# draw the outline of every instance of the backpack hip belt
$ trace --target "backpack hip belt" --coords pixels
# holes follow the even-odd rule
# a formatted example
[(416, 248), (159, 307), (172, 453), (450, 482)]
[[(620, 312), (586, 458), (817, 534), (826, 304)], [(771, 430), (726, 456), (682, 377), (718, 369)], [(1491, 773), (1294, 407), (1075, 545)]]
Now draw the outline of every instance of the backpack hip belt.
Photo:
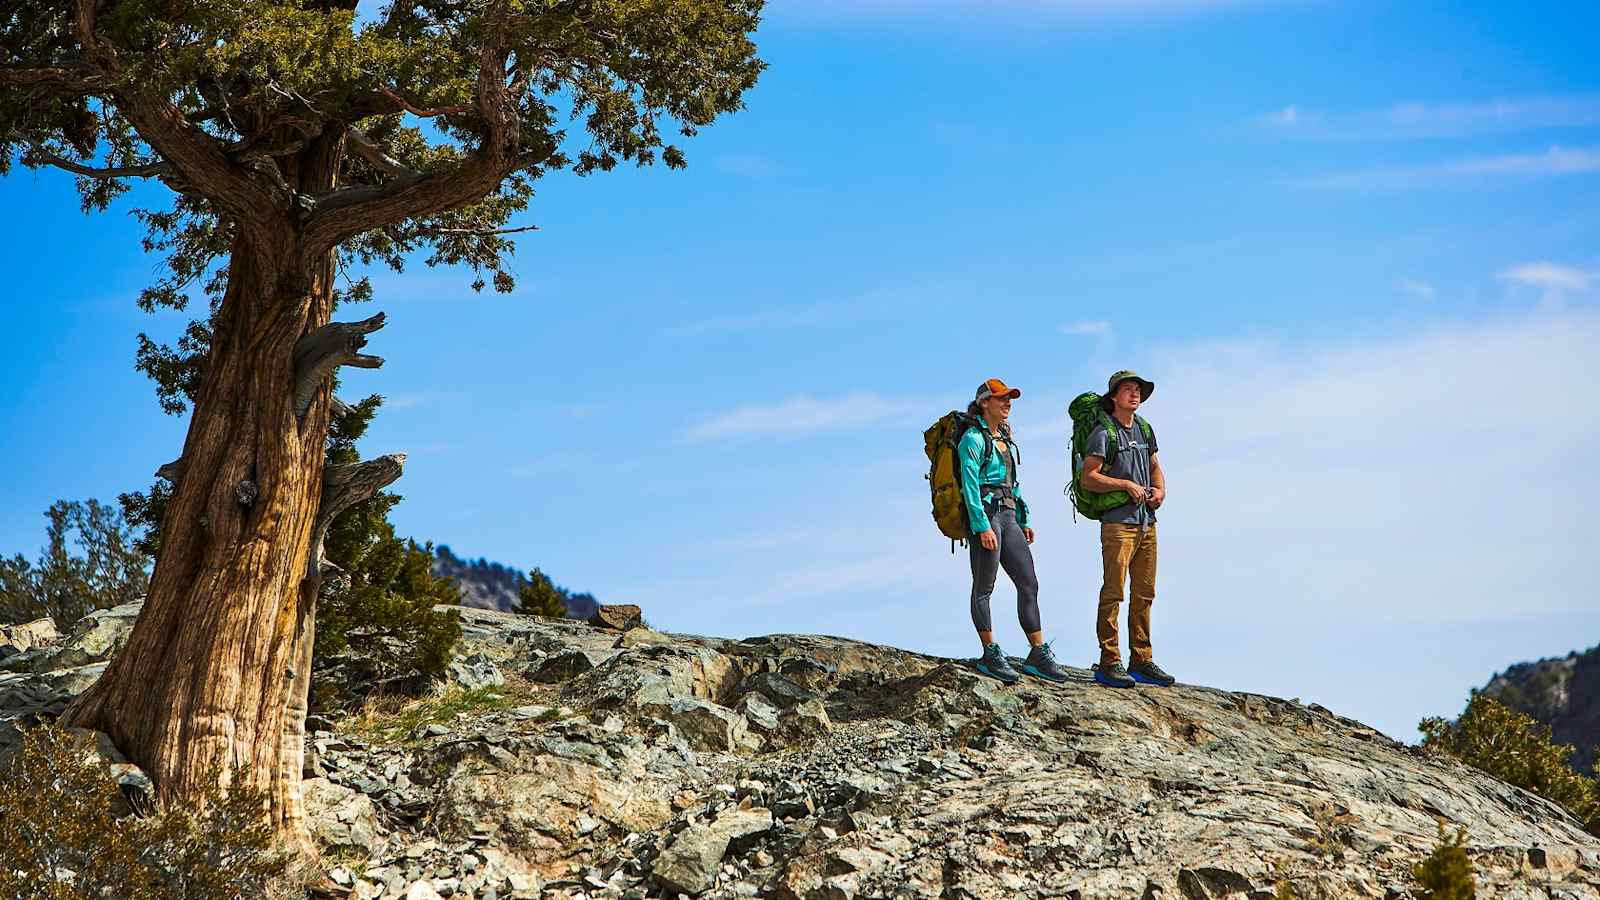
[(1013, 485), (1007, 484), (988, 484), (980, 486), (980, 493), (987, 511), (991, 508), (1004, 508), (1017, 510), (1017, 496)]

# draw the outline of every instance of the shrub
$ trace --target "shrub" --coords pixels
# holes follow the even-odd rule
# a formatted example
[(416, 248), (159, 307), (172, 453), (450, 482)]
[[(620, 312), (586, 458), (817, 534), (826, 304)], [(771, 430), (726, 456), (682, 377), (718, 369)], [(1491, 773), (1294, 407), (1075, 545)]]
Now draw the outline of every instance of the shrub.
[(1523, 788), (1563, 807), (1579, 819), (1591, 833), (1600, 835), (1600, 784), (1565, 765), (1573, 747), (1551, 743), (1550, 729), (1482, 694), (1476, 694), (1461, 717), (1453, 723), (1439, 718), (1424, 719), (1420, 724), (1424, 748), (1445, 753), (1519, 788)]
[(92, 499), (82, 502), (57, 501), (47, 511), (47, 540), (36, 563), (29, 563), (21, 554), (0, 561), (0, 623), (25, 621), (50, 615), (63, 632), (88, 613), (138, 599), (147, 591), (149, 558), (137, 547), (136, 536), (116, 510)]
[(1465, 828), (1459, 829), (1453, 837), (1447, 834), (1444, 824), (1441, 820), (1438, 825), (1438, 844), (1426, 859), (1413, 867), (1413, 874), (1420, 888), (1419, 900), (1475, 900), (1476, 888), (1472, 864), (1465, 848)]
[(520, 586), (518, 606), (515, 611), (520, 614), (560, 618), (565, 616), (567, 611), (566, 600), (567, 592), (554, 584), (552, 580), (539, 569), (534, 567), (530, 572), (525, 583)]
[(323, 587), (316, 620), (315, 653), (322, 668), (339, 656), (359, 665), (368, 686), (394, 685), (404, 681), (427, 681), (441, 677), (450, 661), (452, 648), (461, 636), (458, 612), (435, 610), (436, 604), (453, 605), (459, 601), (459, 590), (452, 581), (432, 575), (433, 547), (397, 538), (388, 522), (380, 520), (369, 532), (367, 523), (351, 522), (346, 534), (339, 534), (340, 521), (329, 535), (330, 555), (336, 541), (347, 539), (356, 545), (339, 549), (348, 566), (345, 577)]
[(248, 789), (236, 789), (225, 796), (214, 786), (199, 809), (174, 809), (144, 817), (114, 815), (122, 802), (121, 789), (80, 738), (52, 725), (31, 728), (9, 763), (0, 768), (0, 896), (65, 900), (89, 897), (134, 900), (222, 900), (239, 897), (269, 897), (289, 868), (287, 858), (271, 849), (272, 834), (263, 814), (264, 797)]

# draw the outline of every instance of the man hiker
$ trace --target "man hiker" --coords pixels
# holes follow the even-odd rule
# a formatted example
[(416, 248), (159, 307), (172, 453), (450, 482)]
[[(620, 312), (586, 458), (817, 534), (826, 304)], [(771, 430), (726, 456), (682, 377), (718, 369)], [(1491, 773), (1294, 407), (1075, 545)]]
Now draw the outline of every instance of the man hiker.
[[(1176, 680), (1153, 662), (1150, 629), (1157, 568), (1156, 513), (1166, 497), (1165, 479), (1158, 460), (1158, 446), (1153, 429), (1135, 413), (1152, 395), (1155, 384), (1126, 369), (1112, 375), (1101, 403), (1118, 433), (1110, 435), (1104, 423), (1091, 430), (1085, 449), (1081, 483), (1085, 490), (1103, 493), (1126, 491), (1130, 501), (1101, 515), (1103, 582), (1099, 597), (1096, 628), (1099, 645), (1099, 664), (1094, 668), (1096, 681), (1109, 687), (1128, 688), (1139, 682), (1169, 687)], [(1128, 621), (1130, 665), (1125, 669), (1121, 661), (1118, 627), (1124, 584), (1131, 581)], [(1107, 452), (1110, 441), (1116, 440), (1115, 450)]]
[(1022, 667), (1026, 673), (1054, 682), (1066, 681), (1066, 674), (1058, 666), (1049, 644), (1043, 640), (1037, 597), (1038, 585), (1030, 548), (1035, 536), (1030, 526), (1027, 507), (1018, 490), (1016, 474), (1018, 458), (1008, 419), (1013, 400), (1022, 392), (995, 378), (981, 383), (967, 412), (978, 421), (961, 436), (957, 448), (962, 496), (971, 533), (969, 551), (972, 579), (970, 602), (972, 619), (984, 650), (976, 666), (981, 673), (1011, 685), (1021, 678), (993, 637), (989, 602), (1001, 567), (1018, 589), (1018, 618), (1032, 648)]

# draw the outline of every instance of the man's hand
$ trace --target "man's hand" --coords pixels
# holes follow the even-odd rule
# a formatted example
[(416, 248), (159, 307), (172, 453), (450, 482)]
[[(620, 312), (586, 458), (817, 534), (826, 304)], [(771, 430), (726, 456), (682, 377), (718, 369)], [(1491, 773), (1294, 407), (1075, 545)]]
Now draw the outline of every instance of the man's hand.
[(1165, 495), (1165, 490), (1163, 487), (1155, 486), (1150, 489), (1149, 505), (1153, 509), (1158, 509), (1164, 501)]
[(980, 544), (986, 550), (993, 551), (997, 549), (998, 543), (997, 537), (993, 529), (991, 528), (979, 535)]
[(1023, 530), (1026, 540), (1029, 545), (1033, 544), (1035, 538), (1033, 529), (1030, 527), (1024, 527)]
[(1142, 505), (1147, 501), (1147, 489), (1144, 487), (1130, 480), (1125, 482), (1123, 489), (1129, 494), (1133, 502), (1137, 504)]

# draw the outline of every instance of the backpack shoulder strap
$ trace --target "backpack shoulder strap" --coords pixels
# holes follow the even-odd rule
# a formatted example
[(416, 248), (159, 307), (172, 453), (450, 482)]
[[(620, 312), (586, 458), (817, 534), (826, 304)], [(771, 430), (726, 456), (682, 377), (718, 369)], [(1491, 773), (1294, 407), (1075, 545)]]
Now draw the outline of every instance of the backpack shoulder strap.
[(1146, 440), (1150, 440), (1153, 436), (1153, 432), (1151, 427), (1147, 421), (1136, 415), (1135, 417)]
[(1119, 429), (1103, 409), (1096, 409), (1096, 418), (1098, 426), (1105, 429), (1107, 440), (1106, 453), (1103, 466), (1108, 470), (1120, 449), (1119, 442)]

